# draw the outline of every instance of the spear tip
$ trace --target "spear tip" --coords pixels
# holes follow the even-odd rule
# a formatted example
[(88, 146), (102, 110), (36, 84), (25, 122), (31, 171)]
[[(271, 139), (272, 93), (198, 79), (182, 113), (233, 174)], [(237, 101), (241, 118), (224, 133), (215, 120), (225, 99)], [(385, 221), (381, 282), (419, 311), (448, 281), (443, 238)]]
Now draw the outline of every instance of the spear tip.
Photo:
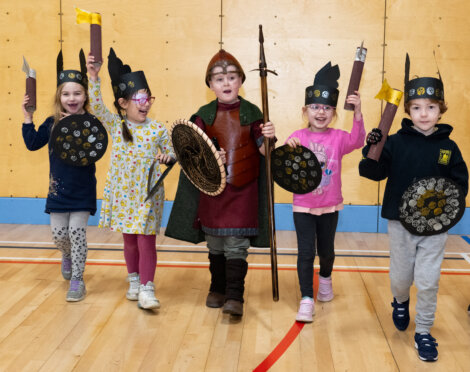
[(259, 28), (259, 42), (262, 43), (264, 42), (264, 38), (262, 29), (262, 25), (260, 23)]

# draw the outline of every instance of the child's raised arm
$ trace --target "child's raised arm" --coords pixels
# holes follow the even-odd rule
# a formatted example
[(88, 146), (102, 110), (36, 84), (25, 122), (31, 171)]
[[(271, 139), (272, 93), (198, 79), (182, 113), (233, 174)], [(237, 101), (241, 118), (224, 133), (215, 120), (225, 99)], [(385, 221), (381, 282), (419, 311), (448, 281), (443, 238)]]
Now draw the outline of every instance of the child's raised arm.
[(90, 53), (89, 52), (87, 59), (87, 63), (86, 65), (89, 78), (95, 82), (98, 80), (98, 76), (101, 66), (101, 64), (95, 64), (95, 57)]
[(362, 119), (361, 104), (361, 102), (360, 95), (358, 91), (356, 91), (351, 95), (346, 98), (346, 102), (354, 105), (354, 118), (357, 122), (358, 121)]
[(111, 133), (113, 133), (113, 129), (116, 125), (117, 121), (116, 120), (117, 115), (112, 113), (104, 104), (101, 96), (101, 92), (99, 78), (98, 76), (101, 66), (100, 64), (93, 64), (95, 58), (89, 52), (87, 59), (87, 70), (89, 78), (90, 78), (88, 92), (89, 92), (90, 106), (91, 113), (95, 115), (105, 126), (107, 130)]
[(25, 94), (22, 104), (22, 108), (24, 116), (24, 123), (27, 124), (31, 124), (33, 121), (33, 113), (26, 110), (26, 106), (29, 101), (29, 96)]

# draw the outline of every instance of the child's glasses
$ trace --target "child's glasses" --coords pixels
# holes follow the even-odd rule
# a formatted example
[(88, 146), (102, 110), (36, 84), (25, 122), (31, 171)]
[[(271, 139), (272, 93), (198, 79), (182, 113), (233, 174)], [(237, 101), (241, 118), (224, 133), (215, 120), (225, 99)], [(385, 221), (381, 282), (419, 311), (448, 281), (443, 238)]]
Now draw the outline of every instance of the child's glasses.
[(322, 109), (326, 112), (330, 112), (334, 110), (335, 108), (331, 106), (326, 105), (310, 104), (306, 106), (313, 111), (319, 111)]
[(153, 104), (155, 99), (155, 97), (141, 96), (137, 96), (130, 99), (140, 105), (144, 105), (148, 102), (150, 103), (148, 104)]

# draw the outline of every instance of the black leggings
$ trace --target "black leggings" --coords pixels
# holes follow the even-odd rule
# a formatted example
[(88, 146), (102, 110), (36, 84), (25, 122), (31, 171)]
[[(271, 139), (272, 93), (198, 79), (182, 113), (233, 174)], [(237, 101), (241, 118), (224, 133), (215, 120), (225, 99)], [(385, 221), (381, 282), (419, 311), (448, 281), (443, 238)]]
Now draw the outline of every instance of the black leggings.
[(320, 275), (323, 277), (329, 277), (332, 271), (335, 258), (334, 247), (334, 241), (336, 229), (338, 221), (338, 211), (325, 214), (319, 216), (305, 213), (294, 212), (294, 221), (297, 237), (298, 249), (297, 270), (302, 297), (307, 296), (313, 298), (313, 265), (315, 257), (315, 247), (320, 259)]

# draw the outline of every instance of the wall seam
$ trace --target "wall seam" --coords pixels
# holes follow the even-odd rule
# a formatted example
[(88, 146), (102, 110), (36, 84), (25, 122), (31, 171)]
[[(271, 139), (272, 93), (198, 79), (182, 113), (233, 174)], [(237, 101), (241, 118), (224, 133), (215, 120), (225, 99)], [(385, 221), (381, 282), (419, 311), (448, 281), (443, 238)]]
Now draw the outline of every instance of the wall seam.
[(59, 40), (60, 46), (60, 50), (62, 50), (63, 37), (62, 30), (63, 32), (62, 17), (63, 16), (62, 9), (62, 0), (59, 0), (59, 11), (60, 23), (59, 21), (60, 26), (59, 33), (60, 35)]
[(223, 0), (221, 0), (220, 3), (220, 12), (219, 16), (220, 20), (220, 34), (219, 49), (223, 49), (223, 16), (224, 18), (223, 11)]
[[(387, 14), (387, 0), (384, 0), (384, 13), (383, 32), (382, 55), (382, 84), (385, 78), (385, 55), (387, 43), (386, 42), (386, 36)], [(377, 220), (376, 229), (379, 233), (380, 215), (380, 190), (381, 182), (379, 180), (377, 190)], [(382, 100), (380, 101), (381, 107), (381, 117), (384, 110), (384, 101)]]

